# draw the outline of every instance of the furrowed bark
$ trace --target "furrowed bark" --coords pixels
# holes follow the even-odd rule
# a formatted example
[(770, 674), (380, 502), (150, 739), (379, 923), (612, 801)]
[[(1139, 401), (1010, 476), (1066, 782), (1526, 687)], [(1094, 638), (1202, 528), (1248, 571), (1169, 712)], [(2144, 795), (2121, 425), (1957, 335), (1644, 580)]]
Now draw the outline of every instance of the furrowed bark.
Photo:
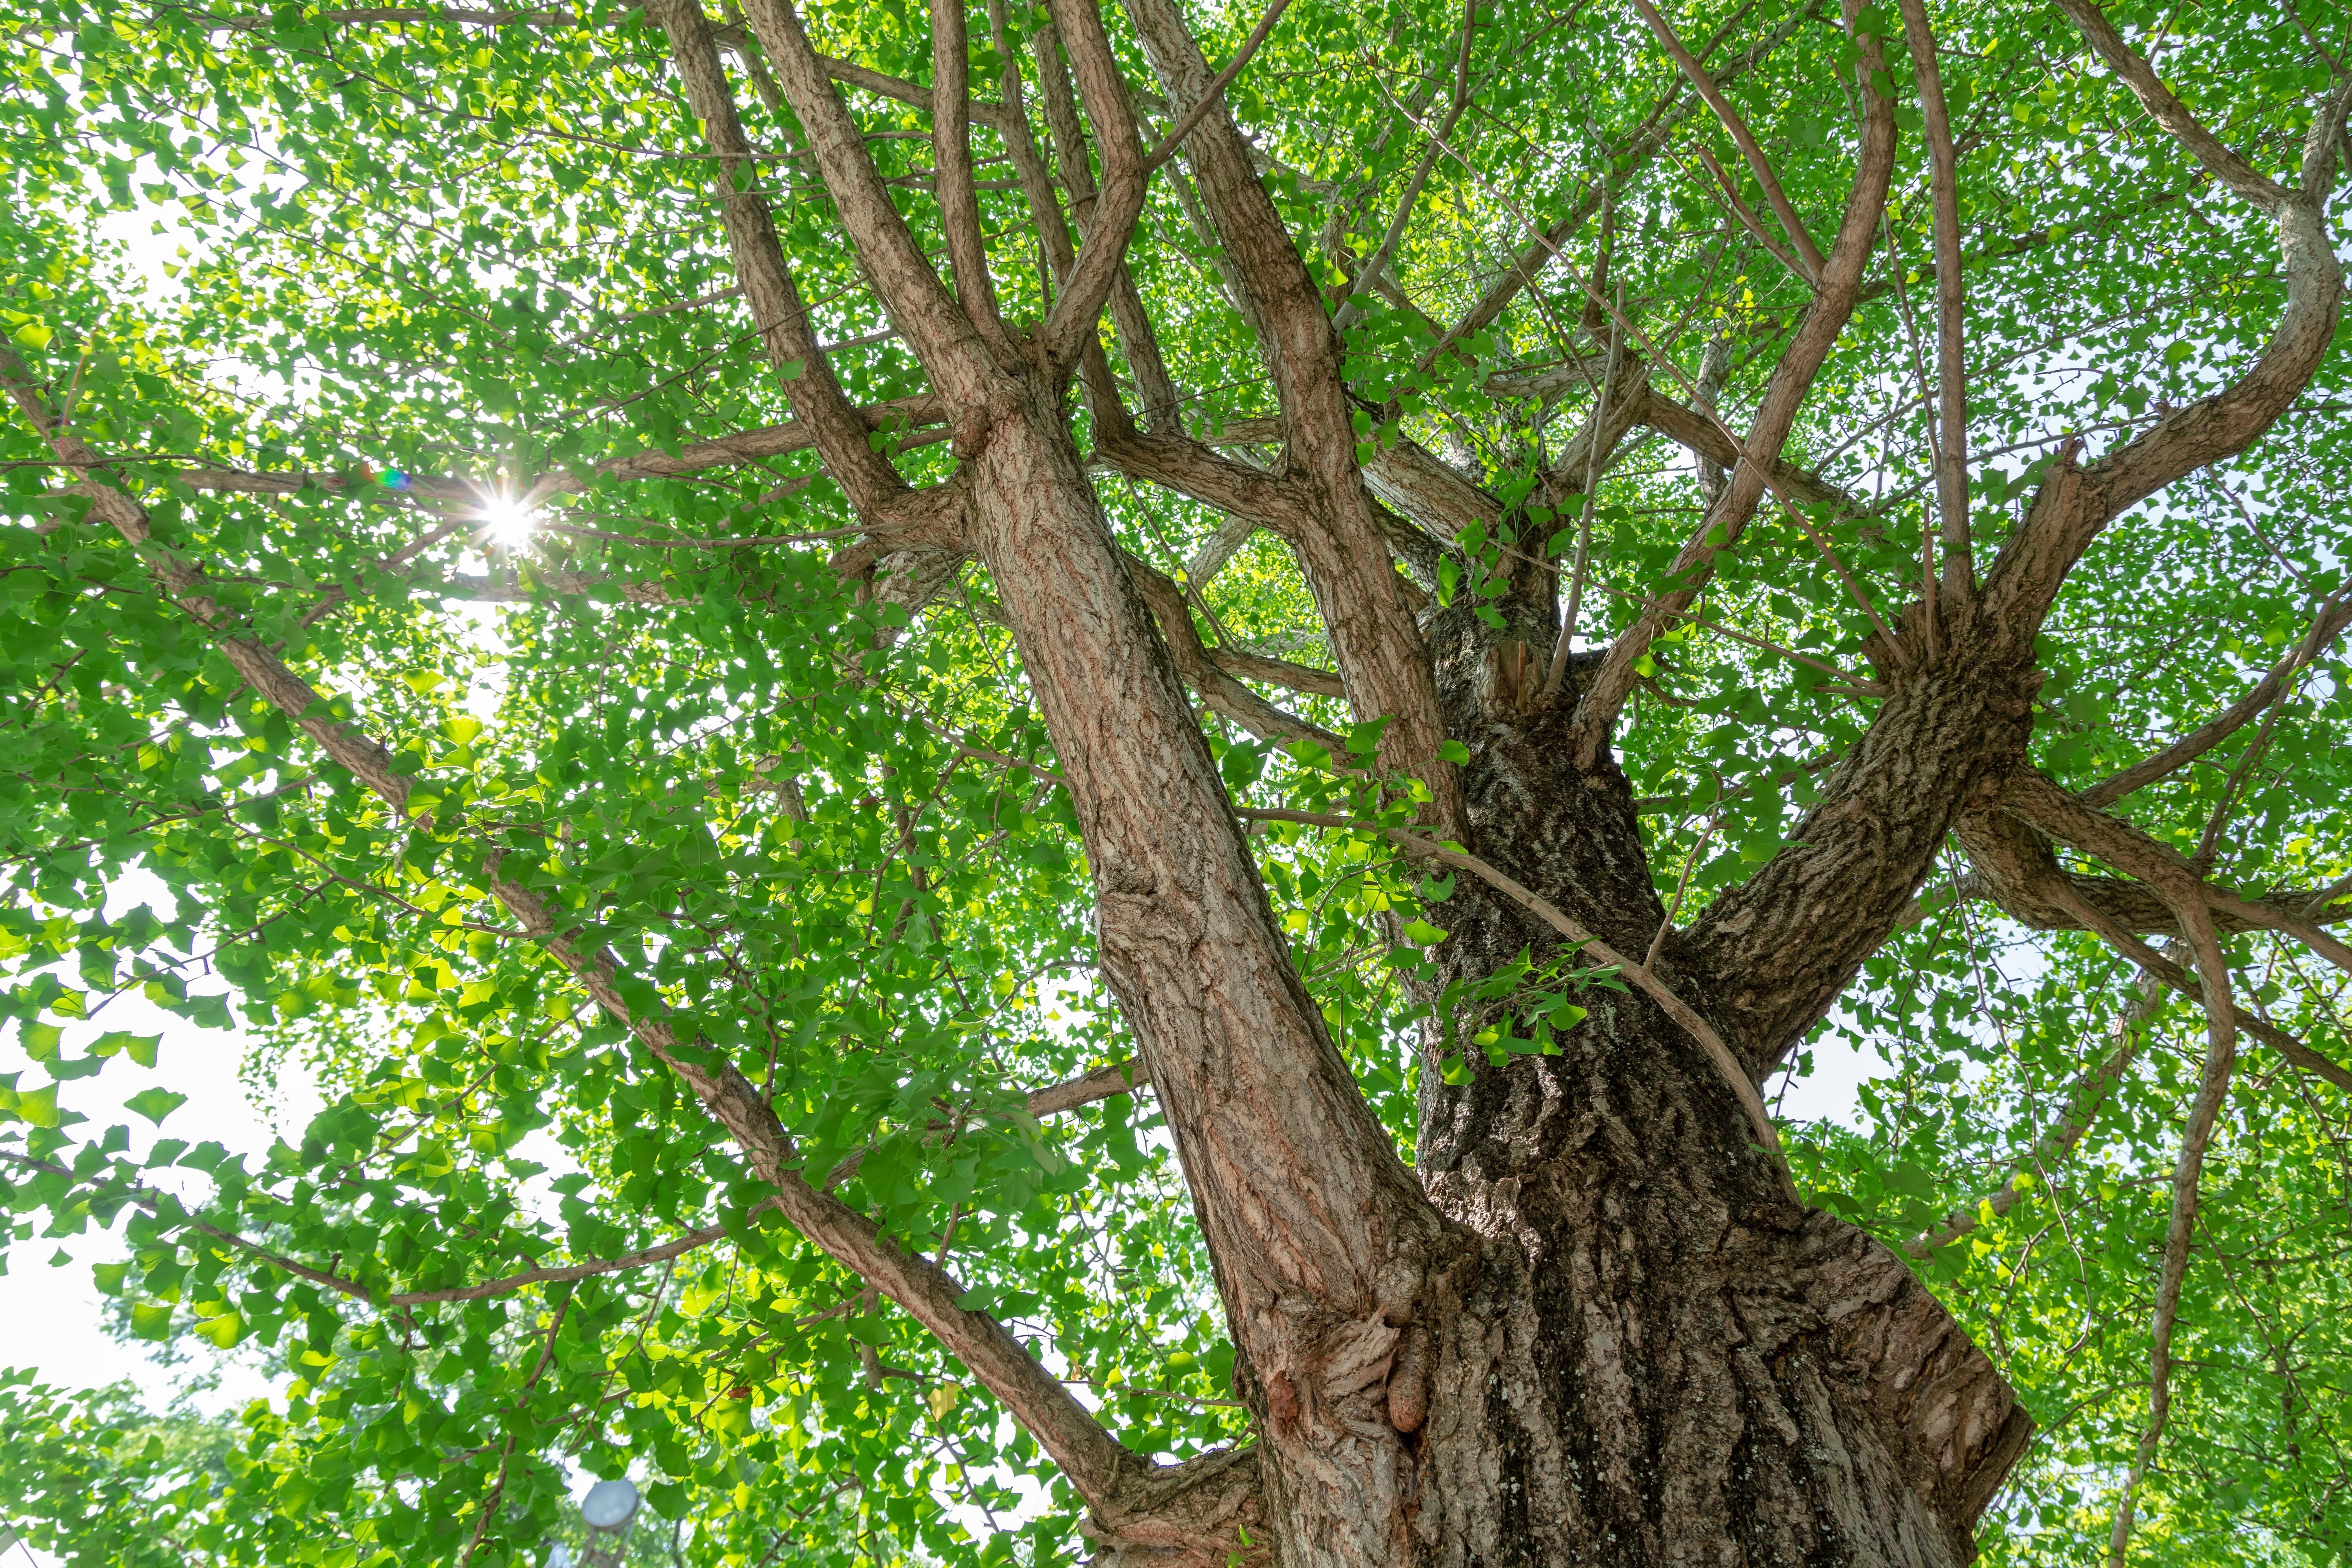
[(1377, 1419), (1381, 1380), (1419, 1289), (1439, 1224), (1375, 1121), (1299, 982), (1165, 646), (1085, 482), (1050, 384), (1003, 388), (974, 480), (976, 543), (998, 586), (1076, 810), (1094, 878), (1104, 973), (1138, 1035), (1194, 1199), (1245, 1372), (1242, 1386), (1268, 1435), (1270, 1521), (1287, 1563), (1371, 1563), (1391, 1562), (1409, 1517), (1412, 1468), (1400, 1436)]

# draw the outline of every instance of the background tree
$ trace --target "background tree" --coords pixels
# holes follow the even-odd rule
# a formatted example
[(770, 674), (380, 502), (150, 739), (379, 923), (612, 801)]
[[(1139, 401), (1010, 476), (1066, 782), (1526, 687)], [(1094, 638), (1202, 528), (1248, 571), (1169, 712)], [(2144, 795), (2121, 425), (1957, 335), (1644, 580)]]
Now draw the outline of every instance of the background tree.
[[(294, 1381), (199, 1466), (21, 1379), (0, 1391), (23, 1530), (80, 1562), (505, 1563), (547, 1540), (572, 1472), (643, 1475), (677, 1561), (1847, 1562), (2335, 1556), (2343, 1549), (2345, 1121), (2341, 662), (2347, 476), (2335, 200), (2352, 33), (2283, 4), (1338, 7), (1184, 15), (1177, 4), (655, 5), (552, 10), (19, 6), (7, 80), (5, 639), (6, 1004), (40, 1072), (5, 1084), (16, 1242), (119, 1225), (131, 1258), (100, 1271), (137, 1332), (259, 1345)], [(269, 1053), (299, 1054), (331, 1092), (302, 1139), (252, 1158), (83, 1120), (70, 1081), (159, 1047), (103, 1017), (121, 994), (225, 1024), (216, 974)], [(1831, 1031), (1885, 1057), (1858, 1128), (1776, 1129), (1763, 1095)]]

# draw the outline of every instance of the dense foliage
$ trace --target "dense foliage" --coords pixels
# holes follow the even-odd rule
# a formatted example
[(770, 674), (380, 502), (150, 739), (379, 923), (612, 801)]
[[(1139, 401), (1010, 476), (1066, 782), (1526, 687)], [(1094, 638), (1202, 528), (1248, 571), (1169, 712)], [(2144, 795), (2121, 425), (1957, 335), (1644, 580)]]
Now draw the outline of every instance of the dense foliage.
[[(0, 320), (19, 404), (0, 437), (0, 949), (26, 1070), (0, 1077), (16, 1270), (120, 1235), (129, 1261), (98, 1268), (144, 1339), (194, 1334), (282, 1380), (208, 1435), (159, 1427), (118, 1395), (0, 1384), (0, 1521), (72, 1564), (535, 1562), (581, 1476), (632, 1474), (677, 1563), (1069, 1561), (1081, 1510), (1033, 1440), (922, 1328), (782, 1219), (766, 1182), (504, 906), (504, 879), (611, 952), (632, 1005), (659, 1000), (771, 1095), (803, 1170), (907, 1247), (940, 1259), (1135, 1449), (1198, 1454), (1249, 1434), (1192, 1204), (1149, 1093), (1044, 1116), (1024, 1097), (1136, 1054), (1095, 980), (1092, 888), (1055, 763), (984, 572), (911, 610), (843, 572), (856, 523), (814, 454), (772, 441), (749, 461), (697, 446), (786, 420), (786, 384), (758, 352), (715, 198), (727, 180), (636, 8), (267, 12), (15, 0), (1, 68)], [(1653, 386), (1740, 422), (1809, 298), (1727, 204), (1768, 207), (1717, 122), (1620, 5), (1295, 1), (1227, 92), (1344, 323), (1365, 459), (1411, 438), (1511, 507), (1448, 542), (1426, 585), (1474, 601), (1515, 553), (1568, 558), (1589, 525), (1592, 646), (1633, 617), (1701, 516), (1691, 454), (1645, 429), (1612, 457), (1591, 496), (1547, 479), (1587, 416), (1607, 301), (1639, 332)], [(1808, 1196), (1916, 1251), (1917, 1266), (2020, 1391), (2042, 1428), (1989, 1523), (1990, 1560), (2081, 1563), (2105, 1549), (2119, 1489), (2148, 1420), (2148, 1334), (2168, 1214), (2206, 1024), (2094, 934), (2032, 931), (1973, 894), (1958, 849), (1816, 1038), (1882, 1058), (1853, 1125), (1790, 1125), (1790, 1161)], [(2072, 441), (2094, 451), (2237, 374), (2275, 321), (2284, 290), (2275, 238), (2088, 54), (2063, 16), (2013, 0), (1935, 5), (1968, 257), (1973, 527), (1986, 560)], [(1682, 919), (1777, 853), (1870, 714), (1874, 610), (1903, 603), (1933, 521), (1931, 206), (1900, 21), (1864, 9), (1906, 132), (1874, 264), (1786, 453), (1846, 501), (1766, 508), (1698, 606), (1655, 642), (1621, 735), (1661, 888)], [(2308, 656), (2259, 719), (2124, 808), (2204, 874), (2310, 899), (2349, 874), (2345, 666), (2329, 645), (2352, 546), (2341, 341), (2287, 416), (2246, 454), (2168, 489), (2107, 531), (2045, 627), (2032, 758), (2081, 788), (2224, 710), (2301, 647)], [(2205, 1170), (2168, 1430), (2141, 1490), (2137, 1552), (2147, 1562), (2333, 1562), (2352, 1548), (2352, 1100), (2249, 1041)], [(1375, 835), (1263, 823), (1254, 840), (1300, 973), (1410, 1159), (1423, 1072), (1549, 1048), (1595, 985), (1556, 966), (1502, 977), (1518, 1001), (1439, 1063), (1419, 1053), (1408, 980), (1444, 935), (1450, 880)], [(2233, 148), (2289, 179), (2352, 49), (2343, 15), (2290, 0), (2117, 5), (2110, 16)], [(1835, 8), (1769, 0), (1674, 18), (1727, 89), (1818, 233), (1833, 228), (1853, 168), (1858, 111)], [(1129, 268), (1203, 441), (1264, 439), (1267, 372), (1179, 160), (1152, 186)], [(243, 1026), (268, 1061), (299, 1062), (328, 1108), (295, 1141), (236, 1153), (189, 1141), (158, 1089), (131, 1100), (145, 1125), (100, 1126), (79, 1098), (121, 1058), (169, 1073), (180, 1041), (115, 1029), (110, 999), (138, 993), (192, 1029)], [(730, 57), (801, 290), (856, 402), (919, 399), (929, 388), (885, 319), (756, 51)], [(1212, 508), (1098, 466), (1096, 485), (1124, 544), (1181, 585), (1221, 647), (1327, 668), (1329, 648), (1291, 555), (1264, 532), (1200, 573)], [(1373, 738), (1335, 695), (1269, 689), (1322, 742), (1204, 720), (1228, 786), (1247, 805), (1355, 815)], [(2344, 975), (2277, 932), (2226, 938), (2248, 1009), (2340, 1062)], [(1049, 281), (997, 132), (980, 126), (981, 202), (1008, 321), (1044, 313)], [(931, 44), (898, 0), (800, 10), (828, 55), (928, 81)], [(919, 232), (934, 220), (920, 109), (860, 87), (852, 101)], [(152, 538), (110, 527), (31, 410), (58, 414), (135, 497)], [(305, 718), (350, 721), (409, 783), (404, 811), (321, 755)], [(936, 409), (902, 402), (874, 441), (919, 483), (956, 462)], [(220, 636), (266, 643), (320, 693), (289, 715), (223, 656)], [(996, 87), (1045, 14), (974, 13), (977, 92)], [(1547, 230), (1561, 259), (1485, 318), (1474, 308)], [(1257, 25), (1255, 7), (1194, 16), (1212, 62)], [(1114, 27), (1145, 114), (1164, 133), (1142, 55)]]

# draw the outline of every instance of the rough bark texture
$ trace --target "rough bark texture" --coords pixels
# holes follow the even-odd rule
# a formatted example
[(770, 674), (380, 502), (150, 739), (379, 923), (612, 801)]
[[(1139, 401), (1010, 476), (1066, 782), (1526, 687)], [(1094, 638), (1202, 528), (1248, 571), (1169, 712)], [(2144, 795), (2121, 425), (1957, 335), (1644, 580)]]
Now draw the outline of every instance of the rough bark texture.
[[(1692, 1040), (1643, 996), (1595, 991), (1592, 1015), (1556, 1057), (1521, 1057), (1453, 1088), (1425, 1069), (1420, 1172), (1441, 1214), (1478, 1238), (1434, 1281), (1425, 1313), (1433, 1345), (1418, 1535), (1433, 1563), (1956, 1563), (1974, 1556), (1969, 1530), (2032, 1428), (1996, 1371), (1892, 1253), (1849, 1225), (1789, 1204), (1727, 1089)], [(1607, 762), (1582, 774), (1570, 768), (1565, 707), (1524, 722), (1495, 720), (1478, 696), (1494, 689), (1465, 616), (1446, 691), (1450, 726), (1471, 740), (1465, 790), (1477, 853), (1580, 916), (1621, 952), (1645, 952), (1663, 921), (1624, 781)], [(1547, 942), (1537, 921), (1466, 882), (1445, 907), (1447, 977), (1476, 977)], [(1746, 1011), (1693, 972), (1667, 969), (1683, 998), (1723, 1024)], [(1756, 1037), (1727, 1034), (1735, 1047), (1759, 1055)]]
[[(1042, 101), (1080, 248), (1025, 125), (1007, 143), (1064, 293), (1045, 327), (1019, 342), (989, 309), (965, 167), (940, 181), (958, 294), (930, 271), (787, 0), (746, 3), (874, 289), (933, 378), (961, 470), (919, 510), (874, 472), (858, 504), (865, 528), (931, 552), (891, 578), (909, 604), (967, 551), (991, 573), (1075, 805), (1095, 883), (1103, 973), (1139, 1040), (1212, 1254), (1258, 1444), (1169, 1470), (1064, 1432), (1106, 1560), (1209, 1564), (1270, 1554), (1282, 1564), (1953, 1564), (1972, 1557), (1971, 1525), (2032, 1431), (2009, 1388), (1897, 1257), (1855, 1228), (1797, 1204), (1774, 1151), (1756, 1147), (1740, 1105), (1910, 910), (1956, 826), (1990, 889), (2033, 922), (2154, 923), (2093, 879), (2059, 877), (2046, 844), (2011, 820), (2035, 691), (2032, 639), (2064, 574), (2121, 508), (2259, 434), (2306, 381), (2333, 330), (2341, 286), (2320, 213), (2344, 100), (2315, 126), (2302, 191), (2286, 192), (2229, 161), (2084, 6), (2065, 5), (2163, 122), (2277, 224), (2290, 297), (2273, 344), (2248, 375), (2087, 468), (2058, 463), (1979, 593), (1962, 550), (1870, 646), (1876, 713), (1783, 852), (1677, 933), (1659, 900), (1613, 735), (1650, 640), (1690, 605), (1700, 578), (1773, 491), (1851, 514), (1861, 508), (1781, 451), (1874, 258), (1898, 139), (1877, 42), (1861, 32), (1859, 159), (1817, 289), (1744, 435), (1653, 386), (1654, 365), (1615, 342), (1611, 394), (1546, 490), (1582, 489), (1643, 423), (1716, 465), (1683, 585), (1647, 603), (1605, 652), (1566, 657), (1556, 574), (1522, 560), (1486, 624), (1463, 607), (1433, 612), (1395, 563), (1425, 573), (1471, 522), (1508, 523), (1498, 500), (1410, 442), (1361, 453), (1329, 310), (1262, 184), (1258, 155), (1212, 95), (1208, 62), (1171, 0), (1127, 0), (1125, 9), (1184, 135), (1177, 192), (1263, 353), (1281, 412), (1233, 440), (1276, 450), (1260, 468), (1189, 437), (1120, 253), (1140, 187), (1139, 128), (1094, 8), (1063, 0), (1036, 42)], [(1179, 584), (1133, 570), (1086, 479), (1087, 462), (1195, 497), (1234, 516), (1204, 563), (1264, 526), (1296, 552), (1357, 717), (1388, 717), (1378, 760), (1428, 784), (1423, 825), (1465, 845), (1492, 876), (1457, 885), (1432, 989), (1553, 952), (1569, 917), (1639, 965), (1636, 988), (1590, 990), (1591, 1015), (1551, 1057), (1516, 1057), (1448, 1084), (1426, 1037), (1417, 1171), (1408, 1171), (1369, 1111), (1292, 963), (1184, 689), (1261, 734), (1310, 733), (1234, 675), (1328, 691), (1332, 677), (1223, 664), (1199, 637)], [(800, 312), (759, 195), (739, 186), (726, 200), (738, 268), (790, 348)], [(699, 12), (673, 2), (662, 11), (714, 148), (731, 171), (746, 154)], [(794, 408), (828, 459), (864, 468), (864, 416), (833, 395)], [(953, 58), (930, 95), (939, 159), (970, 159)], [(1147, 406), (1138, 429), (1094, 327), (1107, 308)], [(1097, 449), (1082, 458), (1065, 406), (1073, 373), (1082, 379)], [(2217, 915), (2296, 931), (2281, 910), (2214, 893)], [(1004, 110), (1020, 111), (1019, 49), (1005, 46)]]

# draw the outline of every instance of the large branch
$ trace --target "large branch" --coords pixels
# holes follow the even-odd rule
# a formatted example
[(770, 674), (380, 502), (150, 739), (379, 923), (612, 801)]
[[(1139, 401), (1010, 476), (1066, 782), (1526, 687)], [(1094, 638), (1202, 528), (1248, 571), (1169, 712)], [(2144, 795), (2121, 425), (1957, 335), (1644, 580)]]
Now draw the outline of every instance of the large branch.
[(884, 515), (908, 489), (904, 481), (867, 441), (868, 424), (848, 402), (814, 340), (806, 310), (786, 264), (769, 205), (756, 185), (755, 162), (699, 0), (658, 0), (653, 14), (667, 34), (691, 105), (719, 163), (723, 188), (720, 199), (735, 270), (772, 360), (789, 375), (785, 394), (833, 476), (860, 512), (870, 520)]
[[(870, 281), (894, 322), (940, 388), (959, 406), (983, 404), (992, 364), (976, 328), (940, 279), (890, 196), (861, 132), (813, 47), (789, 0), (746, 0), (745, 12), (791, 108), (807, 133), (822, 178)], [(707, 34), (696, 0), (661, 0), (665, 27), (691, 8), (690, 26)]]
[[(963, 1287), (929, 1260), (902, 1251), (869, 1221), (806, 1182), (789, 1139), (759, 1092), (727, 1058), (678, 1034), (657, 1006), (634, 1006), (624, 997), (622, 975), (610, 953), (584, 949), (555, 917), (542, 895), (498, 873), (503, 850), (493, 842), (475, 845), (496, 896), (515, 920), (593, 1000), (685, 1081), (712, 1117), (736, 1140), (761, 1177), (777, 1186), (776, 1204), (795, 1226), (835, 1258), (883, 1290), (939, 1338), (1043, 1445), (1092, 1506), (1123, 1517), (1122, 1498), (1131, 1483), (1155, 1475), (1157, 1468), (1123, 1447), (1009, 1331), (986, 1315), (959, 1307)], [(324, 717), (329, 705), (310, 685), (239, 628), (201, 591), (202, 567), (155, 539), (146, 510), (129, 495), (95, 476), (82, 483), (97, 514), (152, 562), (167, 593), (218, 638), (223, 652), (252, 687), (386, 805), (396, 819), (407, 818), (410, 779), (392, 771), (392, 752), (352, 722)], [(58, 424), (14, 356), (0, 349), (0, 364), (20, 407), (61, 457), (89, 470), (100, 467), (84, 443)]]
[(971, 145), (970, 53), (964, 0), (929, 0), (933, 82), (931, 105), (934, 194), (940, 206), (956, 293), (966, 315), (1002, 363), (1016, 363), (1016, 353), (999, 317), (986, 251)]
[(2352, 973), (2352, 949), (2294, 910), (2284, 910), (2212, 885), (2179, 852), (2121, 817), (2093, 808), (2032, 768), (2021, 768), (2011, 776), (1993, 802), (2047, 834), (2149, 884), (2176, 910), (2194, 893), (2197, 921), (2184, 920), (2184, 934), (2194, 938), (2197, 926), (2225, 917), (2246, 928), (2267, 930), (2291, 935), (2337, 967)]
[(1986, 574), (1985, 607), (2012, 649), (2029, 647), (2068, 573), (2106, 525), (2137, 502), (2185, 476), (2245, 449), (2287, 411), (2308, 385), (2333, 342), (2344, 290), (2342, 270), (2328, 231), (2325, 207), (2335, 181), (2336, 151), (2352, 101), (2352, 80), (2347, 80), (2316, 115), (2305, 139), (2302, 185), (2291, 191), (2251, 172), (2159, 86), (2150, 92), (2153, 74), (2084, 0), (2063, 0), (2095, 47), (2155, 111), (2158, 123), (2275, 224), (2288, 299), (2275, 328), (2255, 364), (2231, 384), (2160, 419), (2154, 426), (2086, 468), (2075, 466), (2071, 443), (2037, 491), (2023, 523)]
[[(1962, 812), (1953, 827), (1972, 869), (1957, 889), (1959, 897), (1990, 901), (2009, 918), (2030, 929), (2049, 931), (2086, 929), (2173, 936), (2182, 934), (2177, 915), (2148, 882), (2129, 878), (2084, 874), (2056, 868), (2048, 837), (2009, 810), (1984, 807)], [(2277, 889), (2252, 896), (2231, 892), (2223, 904), (2208, 903), (2218, 930), (2228, 933), (2282, 929), (2281, 921), (2305, 921), (2310, 904), (2322, 889)], [(2352, 911), (2320, 911), (2312, 921), (2335, 921), (2352, 917)], [(2079, 912), (2085, 905), (2095, 911), (2102, 926), (2085, 926)]]
[(1096, 324), (1119, 275), (1146, 196), (1149, 174), (1128, 92), (1095, 0), (1049, 0), (1056, 28), (1068, 52), (1081, 99), (1097, 131), (1096, 146), (1102, 159), (1104, 183), (1085, 219), (1086, 232), (1062, 292), (1039, 331), (1040, 343), (1053, 364), (1073, 363), (1082, 347), (1097, 343)]
[[(1422, 778), (1432, 792), (1428, 818), (1451, 837), (1466, 832), (1459, 781), (1438, 752), (1446, 737), (1430, 659), (1391, 561), (1379, 513), (1358, 467), (1350, 403), (1341, 375), (1341, 350), (1321, 296), (1252, 163), (1250, 149), (1221, 102), (1188, 121), (1192, 126), (1184, 143), (1208, 211), (1252, 300), (1280, 395), (1286, 468), (1312, 489), (1314, 520), (1292, 539), (1339, 663), (1351, 709), (1360, 720), (1389, 718), (1379, 742), (1378, 761), (1388, 770)], [(1213, 76), (1174, 0), (1128, 0), (1139, 37), (1173, 106), (1190, 111), (1211, 97)]]
[(1886, 199), (1895, 150), (1894, 104), (1873, 85), (1885, 68), (1875, 38), (1864, 33), (1859, 66), (1864, 121), (1857, 168), (1841, 223), (1813, 300), (1770, 378), (1721, 500), (1707, 511), (1668, 570), (1675, 587), (1652, 597), (1611, 647), (1607, 657), (1577, 706), (1574, 721), (1578, 762), (1589, 768), (1608, 744), (1618, 714), (1634, 687), (1636, 665), (1654, 637), (1695, 601), (1719, 552), (1734, 548), (1770, 484), (1771, 466), (1778, 459), (1817, 374), (1852, 313)]

